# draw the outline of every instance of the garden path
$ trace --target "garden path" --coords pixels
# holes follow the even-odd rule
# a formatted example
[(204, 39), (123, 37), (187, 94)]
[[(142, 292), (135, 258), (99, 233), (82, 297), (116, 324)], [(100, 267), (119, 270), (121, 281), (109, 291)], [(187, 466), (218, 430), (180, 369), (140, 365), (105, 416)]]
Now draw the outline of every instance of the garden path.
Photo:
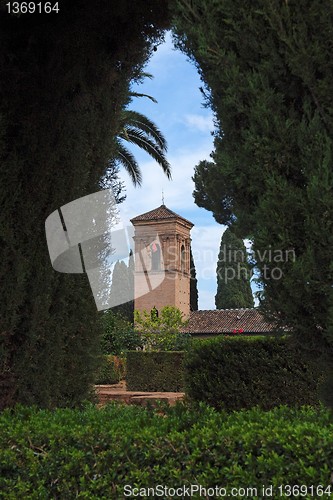
[(165, 401), (172, 405), (176, 404), (177, 401), (183, 401), (185, 394), (181, 392), (154, 392), (132, 391), (128, 391), (126, 388), (126, 382), (123, 380), (117, 384), (109, 385), (96, 385), (95, 390), (98, 397), (99, 405), (105, 404), (111, 401), (118, 401), (129, 404), (136, 404), (145, 405), (149, 402), (153, 403), (159, 401)]

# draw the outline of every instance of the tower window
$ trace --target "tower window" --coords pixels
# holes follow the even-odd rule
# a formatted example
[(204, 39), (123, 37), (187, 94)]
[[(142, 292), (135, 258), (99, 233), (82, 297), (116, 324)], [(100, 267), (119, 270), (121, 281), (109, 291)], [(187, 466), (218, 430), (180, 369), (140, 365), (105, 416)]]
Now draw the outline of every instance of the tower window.
[(183, 244), (181, 247), (181, 272), (185, 273), (185, 248)]
[(160, 270), (160, 256), (161, 252), (160, 249), (160, 245), (157, 243), (153, 242), (150, 246), (151, 250), (151, 269), (152, 271), (156, 271)]

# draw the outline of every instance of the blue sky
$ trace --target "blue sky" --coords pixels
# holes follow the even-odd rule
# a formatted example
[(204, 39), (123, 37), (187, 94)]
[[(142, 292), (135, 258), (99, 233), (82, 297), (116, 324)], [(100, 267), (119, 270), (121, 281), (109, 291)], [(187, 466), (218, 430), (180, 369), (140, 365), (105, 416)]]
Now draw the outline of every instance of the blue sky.
[(127, 223), (130, 218), (160, 206), (162, 202), (162, 188), (166, 206), (194, 223), (194, 227), (191, 231), (192, 248), (198, 280), (199, 302), (199, 309), (215, 309), (216, 279), (216, 268), (221, 236), (226, 227), (216, 223), (211, 213), (196, 206), (192, 194), (194, 186), (192, 179), (195, 165), (201, 160), (209, 160), (213, 147), (213, 138), (211, 133), (214, 129), (212, 111), (203, 106), (203, 97), (199, 89), (202, 83), (195, 67), (180, 51), (174, 49), (170, 35), (167, 33), (165, 43), (159, 46), (145, 69), (155, 77), (151, 80), (146, 79), (142, 85), (133, 87), (133, 90), (148, 94), (157, 99), (157, 105), (146, 98), (135, 98), (129, 108), (143, 113), (155, 122), (166, 138), (168, 145), (168, 159), (172, 168), (172, 181), (168, 180), (159, 165), (137, 147), (130, 147), (141, 167), (143, 179), (142, 187), (134, 187), (127, 173), (121, 169), (121, 179), (125, 181), (127, 198), (120, 208), (122, 221)]

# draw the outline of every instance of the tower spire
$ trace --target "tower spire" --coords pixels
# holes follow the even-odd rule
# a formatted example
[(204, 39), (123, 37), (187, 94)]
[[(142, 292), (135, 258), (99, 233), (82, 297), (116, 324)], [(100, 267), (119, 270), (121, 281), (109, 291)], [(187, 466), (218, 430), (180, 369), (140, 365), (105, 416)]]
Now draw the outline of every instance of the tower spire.
[(164, 202), (164, 196), (163, 187), (162, 190), (162, 205), (166, 204)]

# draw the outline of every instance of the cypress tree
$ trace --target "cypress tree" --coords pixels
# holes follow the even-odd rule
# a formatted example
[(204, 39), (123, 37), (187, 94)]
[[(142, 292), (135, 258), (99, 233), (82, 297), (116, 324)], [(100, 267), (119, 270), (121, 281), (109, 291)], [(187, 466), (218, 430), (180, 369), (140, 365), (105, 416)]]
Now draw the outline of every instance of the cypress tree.
[(190, 249), (190, 310), (193, 311), (197, 311), (198, 309), (198, 292), (197, 283), (196, 272), (192, 251), (191, 247)]
[(134, 261), (132, 251), (129, 257), (129, 263), (128, 267), (124, 261), (117, 261), (114, 267), (112, 275), (112, 281), (110, 293), (110, 299), (120, 302), (120, 304), (113, 307), (112, 309), (114, 313), (124, 318), (133, 324), (134, 318), (134, 271), (133, 273), (134, 265)]
[(198, 203), (212, 211), (217, 221), (227, 225), (241, 238), (249, 237), (253, 242), (254, 259), (263, 287), (261, 307), (267, 316), (292, 329), (303, 344), (313, 345), (311, 338), (333, 352), (333, 337), (330, 322), (331, 292), (333, 280), (333, 261), (331, 249), (333, 245), (333, 165), (332, 160), (333, 138), (332, 89), (333, 66), (331, 55), (333, 4), (327, 0), (297, 2), (255, 1), (250, 4), (239, 0), (226, 0), (220, 3), (213, 0), (173, 1), (174, 23), (179, 47), (196, 63), (204, 83), (203, 93), (216, 115), (215, 150), (212, 155), (212, 162), (199, 164), (195, 172)]
[(217, 293), (215, 297), (216, 309), (250, 308), (254, 306), (253, 297), (250, 284), (251, 274), (251, 270), (248, 262), (246, 249), (243, 241), (239, 238), (228, 228), (222, 235), (217, 267)]
[(42, 406), (76, 405), (88, 397), (98, 360), (99, 346), (97, 312), (86, 275), (59, 274), (52, 269), (45, 240), (45, 221), (49, 214), (71, 201), (99, 190), (99, 182), (109, 161), (115, 154), (115, 138), (119, 132), (121, 111), (129, 101), (129, 84), (132, 79), (138, 78), (143, 65), (160, 39), (168, 20), (165, 2), (156, 0), (98, 2), (74, 0), (60, 4), (60, 13), (15, 16), (8, 14), (4, 5), (0, 9), (0, 207), (0, 246), (2, 251), (0, 263), (1, 298), (0, 313), (0, 408), (20, 402)]
[(128, 321), (134, 324), (134, 295), (135, 287), (134, 289), (135, 271), (135, 265), (133, 251), (131, 250), (129, 255), (128, 272), (129, 287), (131, 292), (131, 301), (127, 303), (127, 317)]

